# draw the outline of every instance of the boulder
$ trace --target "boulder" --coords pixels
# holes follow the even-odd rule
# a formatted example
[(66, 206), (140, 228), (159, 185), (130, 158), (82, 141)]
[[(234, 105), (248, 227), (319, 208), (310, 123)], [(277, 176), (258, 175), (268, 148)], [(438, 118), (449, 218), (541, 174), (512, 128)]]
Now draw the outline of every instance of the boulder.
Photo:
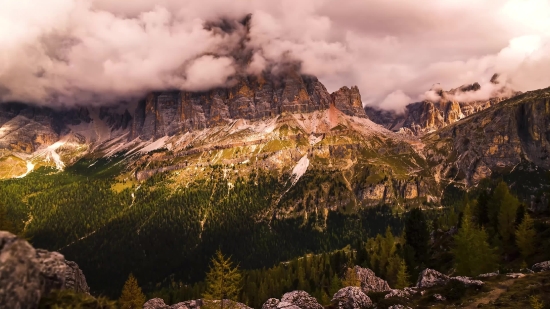
[(413, 295), (418, 293), (418, 291), (414, 288), (409, 288), (407, 287), (402, 290), (398, 289), (393, 289), (387, 294), (383, 297), (386, 299), (394, 297), (407, 298), (408, 298)]
[(550, 269), (550, 261), (546, 261), (544, 262), (538, 263), (533, 265), (531, 268), (532, 270), (536, 272), (549, 271)]
[(433, 297), (434, 297), (436, 301), (441, 301), (439, 302), (446, 301), (446, 298), (440, 294), (434, 294)]
[(370, 308), (373, 304), (370, 298), (358, 287), (351, 286), (340, 289), (333, 297), (331, 302), (339, 309), (359, 309)]
[(323, 306), (319, 304), (315, 298), (311, 296), (305, 291), (293, 291), (287, 293), (282, 296), (280, 305), (284, 302), (289, 303), (298, 307), (302, 309), (323, 309)]
[(355, 274), (356, 272), (357, 278), (361, 284), (361, 288), (365, 294), (372, 292), (383, 292), (391, 290), (389, 284), (384, 280), (376, 276), (376, 274), (371, 270), (367, 268), (363, 268), (355, 265), (354, 270)]
[(517, 279), (525, 277), (525, 274), (519, 273), (508, 273), (510, 274), (506, 274), (506, 277), (514, 279)]
[(387, 308), (390, 309), (413, 309), (407, 306), (404, 306), (400, 304), (395, 304), (397, 305), (393, 305)]
[(499, 271), (498, 270), (495, 272), (482, 274), (477, 277), (483, 278), (487, 278), (494, 277), (499, 275)]
[(143, 309), (169, 309), (170, 307), (166, 305), (163, 299), (158, 298), (154, 298), (150, 300), (149, 300), (143, 305)]
[(452, 277), (449, 279), (454, 280), (455, 280), (460, 282), (467, 286), (483, 286), (484, 284), (484, 282), (479, 280), (473, 280), (473, 279), (469, 277), (458, 276), (456, 277)]
[(280, 303), (280, 300), (274, 298), (270, 298), (262, 305), (262, 309), (276, 309), (278, 304)]
[(27, 241), (8, 232), (0, 231), (0, 308), (34, 308), (38, 305), (40, 298), (53, 290), (59, 290), (70, 289), (82, 293), (89, 293), (89, 288), (82, 272), (76, 263), (67, 260), (59, 253), (33, 248)]
[(46, 250), (36, 249), (36, 256), (41, 266), (41, 273), (45, 279), (45, 292), (46, 294), (53, 290), (57, 290), (70, 289), (80, 293), (85, 293), (89, 294), (89, 289), (84, 275), (75, 262), (65, 260), (64, 256), (57, 252), (50, 252)]
[(450, 278), (450, 277), (432, 269), (427, 268), (422, 271), (419, 276), (416, 286), (418, 288), (427, 288), (435, 286), (440, 286), (444, 285), (449, 282)]
[(17, 237), (11, 233), (0, 231), (0, 308), (24, 309), (37, 307), (44, 290), (44, 281), (40, 272), (42, 267), (37, 258), (35, 249), (26, 241)]

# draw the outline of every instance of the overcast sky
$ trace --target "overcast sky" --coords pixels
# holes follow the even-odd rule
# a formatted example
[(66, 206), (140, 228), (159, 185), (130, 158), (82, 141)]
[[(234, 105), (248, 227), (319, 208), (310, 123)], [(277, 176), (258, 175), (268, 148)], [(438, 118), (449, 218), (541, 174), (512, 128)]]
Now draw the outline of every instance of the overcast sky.
[[(124, 1), (102, 0), (0, 0), (0, 99), (30, 101), (45, 104), (75, 104), (90, 100), (100, 105), (102, 98), (141, 94), (155, 89), (174, 88), (185, 90), (201, 90), (226, 85), (231, 76), (245, 72), (255, 74), (270, 66), (290, 59), (302, 62), (302, 73), (317, 75), (331, 92), (343, 86), (359, 85), (364, 104), (399, 110), (407, 103), (420, 100), (435, 82), (447, 89), (478, 81), (486, 89), (493, 72), (502, 73), (501, 80), (516, 90), (526, 91), (550, 86), (550, 0), (268, 0), (140, 0)], [(233, 25), (230, 33), (204, 28), (205, 23), (225, 20), (239, 20), (252, 13), (250, 32), (242, 26)], [(245, 35), (244, 49), (254, 54), (253, 60), (244, 66), (240, 65), (235, 51), (241, 50)]]

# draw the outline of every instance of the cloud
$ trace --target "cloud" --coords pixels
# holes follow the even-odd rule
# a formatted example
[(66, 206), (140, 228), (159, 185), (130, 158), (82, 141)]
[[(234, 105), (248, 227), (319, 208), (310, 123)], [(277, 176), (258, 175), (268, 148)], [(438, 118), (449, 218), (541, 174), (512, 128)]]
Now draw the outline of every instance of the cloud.
[[(97, 0), (0, 0), (0, 100), (20, 100), (52, 105), (59, 104), (102, 103), (107, 100), (128, 96), (140, 96), (152, 90), (172, 88), (195, 91), (232, 84), (233, 76), (241, 74), (255, 74), (286, 61), (299, 61), (304, 74), (317, 75), (331, 92), (345, 85), (358, 85), (365, 104), (401, 111), (406, 103), (426, 97), (425, 92), (436, 82), (445, 90), (478, 81), (482, 86), (480, 91), (466, 94), (460, 99), (471, 99), (489, 95), (497, 87), (509, 87), (523, 91), (550, 86), (550, 21), (550, 3), (546, 0), (427, 0), (421, 3), (404, 0), (292, 0), (270, 1), (238, 0), (229, 2), (220, 0), (145, 0), (123, 1)], [(494, 72), (502, 73), (502, 82), (497, 86), (488, 82)], [(243, 22), (249, 14), (253, 14), (247, 24)]]

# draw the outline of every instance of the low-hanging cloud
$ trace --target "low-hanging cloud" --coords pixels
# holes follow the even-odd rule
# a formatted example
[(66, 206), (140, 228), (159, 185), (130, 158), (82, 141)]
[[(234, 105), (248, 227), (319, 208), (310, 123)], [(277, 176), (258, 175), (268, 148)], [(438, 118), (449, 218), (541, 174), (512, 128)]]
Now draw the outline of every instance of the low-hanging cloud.
[[(481, 2), (472, 0), (427, 0), (421, 3), (404, 0), (292, 0), (270, 1), (238, 0), (145, 0), (123, 1), (99, 0), (0, 0), (0, 101), (16, 100), (47, 104), (101, 104), (108, 100), (131, 96), (140, 96), (152, 90), (177, 89), (196, 91), (233, 85), (235, 75), (256, 74), (288, 61), (299, 62), (302, 73), (318, 76), (331, 92), (344, 85), (359, 85), (364, 104), (400, 111), (407, 103), (427, 98), (425, 92), (437, 82), (444, 90), (479, 81), (481, 90), (462, 94), (461, 100), (483, 99), (503, 87), (524, 91), (550, 86), (550, 3), (546, 0), (490, 0)], [(498, 85), (488, 82), (495, 71), (502, 74)]]

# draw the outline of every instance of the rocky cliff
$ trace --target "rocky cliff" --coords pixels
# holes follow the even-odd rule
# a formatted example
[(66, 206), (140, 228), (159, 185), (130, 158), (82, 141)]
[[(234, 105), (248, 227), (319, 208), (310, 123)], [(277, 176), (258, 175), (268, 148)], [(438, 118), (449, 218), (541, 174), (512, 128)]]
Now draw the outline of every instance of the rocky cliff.
[[(406, 106), (404, 113), (399, 113), (392, 111), (386, 111), (371, 107), (365, 107), (365, 111), (370, 119), (390, 130), (416, 135), (422, 135), (443, 128), (464, 118), (486, 109), (514, 96), (521, 94), (505, 87), (497, 88), (493, 90), (490, 98), (485, 100), (470, 100), (464, 101), (468, 98), (475, 98), (478, 92), (482, 90), (479, 82), (474, 84), (466, 85), (446, 91), (436, 87), (429, 92), (433, 93), (431, 98), (420, 102), (412, 103)], [(492, 84), (498, 83), (495, 76), (491, 80)]]
[(529, 162), (542, 169), (550, 169), (550, 130), (548, 125), (550, 121), (550, 88), (534, 91), (522, 94), (491, 108), (478, 113), (469, 118), (426, 136), (424, 140), (430, 145), (427, 150), (427, 154), (434, 168), (434, 173), (468, 184), (474, 184), (496, 171), (510, 171), (523, 162)]

